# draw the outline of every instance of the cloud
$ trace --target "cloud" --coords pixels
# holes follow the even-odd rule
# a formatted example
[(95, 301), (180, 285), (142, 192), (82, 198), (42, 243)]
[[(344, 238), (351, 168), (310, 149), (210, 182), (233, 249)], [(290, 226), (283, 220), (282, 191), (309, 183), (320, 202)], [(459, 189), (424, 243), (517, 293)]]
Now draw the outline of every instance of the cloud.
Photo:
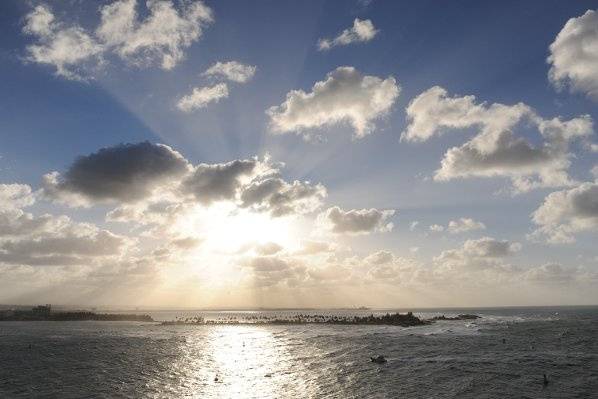
[(442, 232), (446, 230), (452, 234), (457, 234), (477, 230), (482, 230), (486, 228), (484, 224), (476, 221), (470, 218), (461, 218), (457, 220), (450, 221), (446, 229), (443, 225), (435, 224), (431, 225), (429, 228), (430, 231), (438, 233)]
[(348, 45), (354, 43), (367, 42), (373, 39), (380, 31), (376, 30), (371, 20), (362, 20), (355, 18), (352, 28), (346, 29), (336, 37), (332, 39), (320, 39), (318, 42), (318, 49), (321, 51), (327, 51), (334, 47)]
[(414, 221), (410, 223), (409, 228), (410, 231), (414, 231), (417, 227), (419, 225), (419, 221)]
[(257, 69), (256, 66), (246, 65), (233, 60), (228, 62), (217, 62), (207, 69), (203, 74), (205, 76), (212, 76), (221, 77), (237, 83), (245, 83), (252, 79)]
[(470, 218), (460, 218), (460, 219), (449, 222), (448, 229), (449, 233), (455, 234), (473, 231), (478, 230), (485, 230), (486, 226), (481, 222), (476, 221)]
[(35, 197), (30, 186), (23, 184), (0, 184), (0, 211), (15, 210), (32, 205), (35, 201)]
[(75, 24), (69, 26), (57, 20), (48, 6), (42, 4), (35, 7), (25, 18), (24, 33), (35, 36), (38, 42), (27, 46), (27, 59), (32, 62), (55, 66), (57, 75), (69, 79), (87, 79), (92, 69), (98, 66), (110, 54), (114, 54), (128, 63), (138, 66), (148, 66), (157, 63), (164, 69), (169, 70), (184, 58), (184, 52), (190, 45), (201, 37), (204, 28), (213, 22), (212, 10), (201, 2), (184, 2), (180, 10), (176, 9), (171, 1), (147, 0), (148, 14), (145, 20), (139, 21), (136, 0), (119, 0), (100, 8), (101, 20), (95, 32), (90, 32)]
[(388, 113), (399, 94), (400, 89), (393, 77), (384, 79), (373, 76), (363, 75), (353, 67), (342, 66), (327, 74), (326, 79), (315, 83), (311, 92), (307, 93), (301, 90), (294, 90), (288, 93), (285, 101), (280, 105), (269, 108), (266, 113), (270, 119), (270, 131), (279, 134), (290, 132), (302, 133), (309, 137), (308, 131), (345, 123), (349, 123), (353, 129), (355, 138), (361, 138), (375, 131), (374, 121), (380, 118)]
[(354, 209), (346, 211), (337, 206), (328, 209), (318, 216), (319, 222), (325, 229), (337, 234), (368, 234), (374, 232), (387, 232), (392, 230), (394, 226), (393, 223), (387, 222), (389, 218), (394, 215), (395, 210), (379, 210), (374, 208), (368, 209)]
[(210, 87), (194, 88), (191, 93), (180, 98), (177, 103), (177, 108), (184, 112), (191, 112), (198, 109), (204, 108), (211, 102), (217, 103), (224, 98), (228, 98), (229, 92), (227, 84), (223, 83), (220, 83)]
[(334, 252), (337, 247), (336, 245), (328, 242), (311, 240), (303, 240), (301, 243), (301, 247), (297, 254), (304, 255), (312, 255), (316, 254)]
[(549, 79), (557, 88), (561, 89), (568, 86), (573, 91), (584, 93), (595, 100), (598, 100), (598, 53), (596, 49), (598, 45), (598, 12), (589, 9), (584, 15), (569, 19), (550, 46), (550, 55), (546, 61), (551, 65), (548, 75)]
[(70, 221), (66, 216), (61, 217), (57, 217), (47, 214), (36, 216), (30, 213), (25, 212), (19, 209), (8, 210), (0, 211), (0, 238), (7, 237), (15, 237), (31, 235), (36, 235), (48, 232), (57, 231)]
[(178, 12), (171, 1), (164, 1), (150, 0), (146, 2), (149, 14), (145, 20), (139, 22), (136, 10), (136, 0), (121, 0), (101, 8), (101, 23), (96, 31), (97, 35), (107, 47), (112, 49), (123, 59), (138, 65), (148, 65), (158, 60), (164, 70), (172, 69), (178, 62), (184, 58), (184, 50), (201, 37), (204, 27), (213, 22), (212, 10), (201, 2), (182, 3), (182, 9)]
[(254, 158), (221, 163), (192, 165), (179, 153), (166, 145), (144, 142), (135, 144), (122, 144), (102, 149), (95, 153), (78, 158), (62, 176), (59, 172), (53, 172), (45, 175), (41, 192), (45, 198), (73, 207), (107, 203), (118, 203), (117, 207), (107, 214), (107, 220), (149, 225), (160, 225), (173, 223), (197, 204), (208, 206), (215, 202), (229, 202), (239, 209), (245, 208), (257, 212), (269, 213), (273, 217), (311, 213), (319, 208), (327, 194), (324, 185), (298, 180), (289, 182), (282, 178), (280, 168), (283, 164), (273, 164), (267, 156), (263, 159)]
[(248, 208), (262, 212), (268, 212), (273, 216), (277, 217), (292, 214), (305, 214), (313, 212), (319, 208), (327, 194), (325, 187), (320, 184), (313, 184), (307, 181), (300, 181), (296, 180), (291, 183), (287, 182), (277, 175), (256, 179), (243, 188), (240, 196), (241, 202), (241, 207)]
[(476, 240), (467, 240), (463, 246), (463, 253), (471, 256), (489, 258), (494, 258), (505, 257), (513, 254), (521, 249), (521, 245), (518, 243), (512, 243), (506, 240), (498, 240), (488, 237), (484, 237)]
[(385, 250), (380, 250), (365, 257), (364, 260), (366, 263), (374, 265), (386, 264), (391, 262), (395, 260), (395, 256), (392, 252)]
[(429, 230), (433, 232), (443, 232), (444, 230), (444, 226), (436, 224), (434, 224), (429, 226)]
[(34, 265), (70, 265), (77, 264), (82, 265), (94, 258), (113, 256), (120, 254), (126, 245), (128, 240), (124, 237), (116, 235), (108, 231), (95, 228), (89, 229), (71, 229), (64, 232), (53, 232), (40, 237), (28, 238), (12, 241), (5, 241), (0, 244), (0, 263), (9, 264)]
[(182, 237), (175, 239), (170, 242), (171, 245), (180, 250), (190, 250), (195, 248), (199, 246), (203, 241), (201, 238), (189, 236), (185, 236), (187, 237)]
[[(220, 83), (207, 87), (195, 87), (190, 94), (182, 96), (177, 103), (177, 108), (184, 112), (191, 112), (198, 109), (204, 108), (211, 103), (218, 103), (221, 99), (228, 98), (229, 94), (229, 86), (225, 83)], [(254, 75), (256, 70), (255, 66), (246, 65), (233, 61), (224, 63), (218, 62), (205, 71), (202, 75), (207, 76), (212, 76), (224, 78), (237, 83), (247, 83)]]
[(407, 258), (398, 257), (390, 251), (385, 250), (381, 250), (366, 256), (363, 261), (367, 266), (367, 277), (374, 282), (391, 284), (412, 283), (417, 279), (421, 266), (417, 264), (412, 260)]
[(101, 63), (103, 48), (95, 39), (78, 26), (65, 27), (60, 23), (56, 22), (54, 16), (48, 7), (44, 5), (37, 5), (33, 11), (26, 16), (26, 24), (23, 29), (25, 33), (36, 36), (38, 40), (36, 44), (27, 45), (27, 61), (55, 66), (57, 75), (69, 79), (77, 80), (82, 79), (82, 71), (93, 63)]
[(489, 237), (485, 237), (475, 240), (467, 240), (461, 248), (453, 249), (444, 251), (438, 256), (433, 259), (435, 263), (443, 269), (441, 272), (469, 269), (475, 270), (492, 269), (507, 269), (510, 267), (504, 263), (504, 258), (511, 256), (521, 250), (521, 244), (512, 242), (505, 240), (499, 240)]
[(273, 255), (278, 253), (282, 251), (283, 247), (280, 245), (276, 243), (272, 242), (268, 242), (263, 244), (257, 245), (255, 249), (258, 254), (264, 256)]
[[(66, 216), (55, 216), (48, 214), (37, 216), (25, 212), (17, 207), (33, 205), (31, 201), (16, 201), (13, 208), (0, 210), (0, 265), (27, 265), (31, 266), (78, 265), (88, 264), (96, 259), (107, 257), (118, 257), (131, 244), (131, 240), (126, 237), (117, 235), (87, 223), (76, 223)], [(4, 185), (12, 188), (8, 190), (0, 190), (16, 192), (27, 195), (30, 190), (24, 185)]]
[(523, 273), (522, 278), (528, 281), (546, 283), (556, 283), (561, 284), (572, 280), (577, 277), (578, 271), (574, 269), (565, 268), (559, 264), (551, 263), (531, 268)]
[(155, 263), (159, 262), (163, 264), (166, 262), (180, 262), (184, 254), (194, 250), (200, 246), (205, 241), (201, 238), (192, 236), (182, 236), (171, 240), (165, 244), (158, 247), (151, 252), (151, 257)]
[(227, 163), (215, 164), (201, 164), (195, 167), (193, 171), (182, 183), (182, 191), (188, 193), (192, 193), (197, 200), (204, 204), (209, 204), (218, 200), (234, 200), (243, 183), (241, 179), (244, 177), (251, 176), (261, 163), (256, 159), (250, 159), (246, 160), (235, 160)]
[(298, 261), (294, 259), (287, 259), (276, 256), (258, 256), (248, 260), (244, 266), (251, 271), (252, 284), (257, 287), (267, 287), (277, 285), (295, 286), (306, 278), (306, 267)]
[(533, 240), (544, 240), (550, 243), (574, 243), (576, 233), (587, 231), (598, 231), (598, 183), (587, 182), (581, 184), (574, 188), (551, 193), (544, 200), (541, 206), (532, 213), (532, 221), (539, 227), (528, 237)]
[(148, 197), (159, 186), (169, 184), (171, 180), (181, 176), (188, 172), (190, 166), (183, 156), (166, 145), (142, 142), (137, 144), (122, 144), (112, 147), (104, 148), (95, 153), (77, 158), (62, 177), (58, 172), (53, 172), (44, 176), (43, 192), (46, 197), (66, 204), (83, 206), (98, 202), (134, 202)]
[[(410, 102), (407, 108), (408, 126), (401, 136), (402, 141), (419, 142), (426, 141), (436, 135), (441, 135), (448, 129), (467, 129), (474, 128), (478, 131), (474, 137), (460, 146), (449, 148), (441, 162), (441, 167), (435, 172), (434, 179), (438, 181), (446, 181), (458, 178), (483, 177), (509, 177), (516, 192), (523, 192), (540, 187), (558, 187), (575, 184), (569, 177), (567, 171), (570, 165), (569, 145), (572, 140), (583, 139), (589, 147), (589, 138), (593, 132), (593, 121), (587, 114), (567, 121), (556, 118), (548, 120), (541, 118), (527, 105), (520, 103), (510, 106), (497, 103), (489, 105), (484, 103), (476, 104), (474, 96), (456, 97), (448, 97), (445, 89), (437, 86), (424, 92)], [(511, 130), (524, 121), (535, 127), (543, 139), (542, 145), (534, 146), (524, 139), (515, 135)]]

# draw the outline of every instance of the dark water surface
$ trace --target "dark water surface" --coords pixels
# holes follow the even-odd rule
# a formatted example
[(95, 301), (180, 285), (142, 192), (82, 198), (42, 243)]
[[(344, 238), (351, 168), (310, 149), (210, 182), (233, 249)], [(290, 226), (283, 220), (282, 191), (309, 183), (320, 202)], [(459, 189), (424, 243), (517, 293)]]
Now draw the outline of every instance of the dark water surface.
[[(141, 397), (156, 398), (387, 398), (598, 398), (598, 307), (580, 308), (523, 308), (466, 310), (481, 315), (483, 319), (472, 321), (447, 321), (421, 327), (312, 325), (228, 326), (166, 326), (128, 322), (0, 322), (0, 398), (85, 398)], [(207, 318), (227, 317), (232, 312), (187, 312), (187, 315), (202, 315)], [(462, 311), (426, 311), (415, 313), (426, 318), (440, 314), (451, 315)], [(180, 312), (152, 313), (155, 319), (171, 319), (185, 314)], [(370, 362), (369, 356), (384, 354), (389, 362), (380, 366)], [(545, 372), (550, 382), (546, 387), (541, 381)]]

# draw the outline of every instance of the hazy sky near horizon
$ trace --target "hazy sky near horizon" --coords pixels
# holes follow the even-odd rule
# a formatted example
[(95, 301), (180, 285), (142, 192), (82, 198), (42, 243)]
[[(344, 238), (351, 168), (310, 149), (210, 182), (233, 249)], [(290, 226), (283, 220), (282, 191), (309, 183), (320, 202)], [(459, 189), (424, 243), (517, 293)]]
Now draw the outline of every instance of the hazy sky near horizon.
[(598, 141), (595, 124), (598, 101), (598, 14), (595, 1), (412, 2), (400, 1), (211, 1), (129, 0), (41, 2), (13, 0), (0, 3), (0, 287), (0, 303), (41, 303), (154, 306), (459, 306), (598, 303)]

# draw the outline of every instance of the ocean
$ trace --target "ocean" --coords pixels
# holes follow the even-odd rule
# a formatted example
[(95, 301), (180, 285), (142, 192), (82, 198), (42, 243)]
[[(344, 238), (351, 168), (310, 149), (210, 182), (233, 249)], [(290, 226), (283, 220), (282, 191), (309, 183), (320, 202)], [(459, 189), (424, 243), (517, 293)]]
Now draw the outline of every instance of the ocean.
[[(459, 398), (598, 398), (598, 307), (537, 308), (447, 309), (414, 311), (415, 315), (426, 318), (442, 314), (474, 313), (483, 316), (479, 320), (443, 321), (420, 327), (345, 325), (202, 325), (170, 326), (133, 322), (0, 322), (0, 398)], [(231, 312), (147, 312), (157, 320), (171, 320), (178, 316), (200, 316), (211, 319), (250, 315), (331, 314), (379, 314), (397, 310), (366, 310), (326, 311), (299, 310), (295, 311)], [(372, 363), (369, 356), (384, 355), (388, 361), (383, 364)], [(548, 384), (543, 384), (543, 373), (547, 376)]]

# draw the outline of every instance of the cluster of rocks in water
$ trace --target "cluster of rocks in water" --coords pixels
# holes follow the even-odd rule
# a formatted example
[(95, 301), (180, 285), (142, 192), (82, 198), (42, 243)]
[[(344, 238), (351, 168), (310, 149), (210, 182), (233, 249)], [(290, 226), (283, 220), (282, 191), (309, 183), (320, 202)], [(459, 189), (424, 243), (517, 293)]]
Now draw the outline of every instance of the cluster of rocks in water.
[(180, 317), (172, 321), (167, 321), (160, 323), (163, 325), (211, 325), (268, 324), (321, 324), (344, 325), (392, 325), (404, 327), (427, 325), (436, 321), (455, 320), (473, 320), (481, 317), (477, 315), (467, 314), (461, 314), (455, 317), (437, 316), (430, 319), (420, 319), (411, 312), (403, 314), (397, 313), (387, 313), (383, 315), (353, 316), (325, 315), (296, 314), (284, 317), (263, 315), (249, 315), (242, 318), (238, 318), (234, 316), (212, 320), (206, 320), (201, 316), (186, 318)]
[(465, 320), (473, 320), (481, 318), (482, 317), (477, 315), (471, 314), (459, 314), (459, 315), (452, 317), (447, 317), (443, 315), (439, 316), (435, 316), (429, 320), (438, 321), (444, 321)]

